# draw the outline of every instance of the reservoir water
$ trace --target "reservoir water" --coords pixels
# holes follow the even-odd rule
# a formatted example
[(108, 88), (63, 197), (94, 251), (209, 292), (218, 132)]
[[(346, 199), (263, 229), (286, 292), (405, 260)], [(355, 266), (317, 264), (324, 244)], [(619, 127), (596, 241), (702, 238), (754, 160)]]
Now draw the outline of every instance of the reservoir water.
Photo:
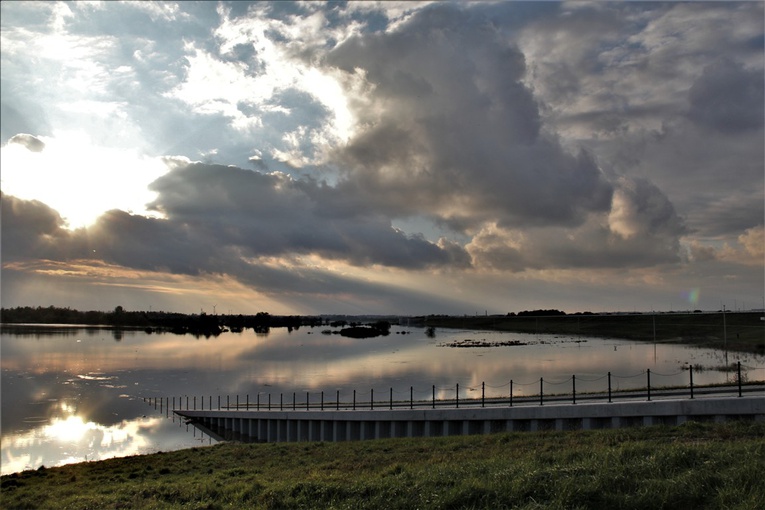
[[(0, 338), (2, 425), (1, 474), (71, 463), (215, 444), (214, 440), (144, 401), (148, 398), (195, 399), (216, 405), (218, 399), (278, 402), (282, 398), (291, 405), (293, 392), (304, 405), (307, 394), (316, 403), (322, 390), (328, 400), (349, 401), (355, 389), (359, 400), (388, 400), (392, 387), (395, 399), (409, 400), (411, 387), (414, 399), (429, 400), (435, 385), (438, 398), (454, 398), (459, 383), (459, 399), (480, 398), (482, 382), (487, 396), (508, 396), (512, 379), (514, 396), (538, 394), (540, 377), (545, 378), (545, 393), (567, 392), (575, 374), (577, 392), (606, 390), (606, 374), (611, 371), (614, 390), (646, 387), (645, 371), (651, 369), (651, 386), (688, 385), (688, 366), (694, 365), (694, 385), (730, 382), (736, 373), (724, 368), (741, 360), (746, 380), (765, 381), (765, 358), (751, 354), (723, 352), (684, 345), (595, 338), (441, 329), (431, 339), (422, 328), (393, 327), (389, 336), (358, 340), (326, 332), (325, 328), (271, 329), (267, 335), (248, 330), (209, 338), (129, 330), (119, 331), (101, 327), (38, 327), (4, 329)], [(454, 347), (469, 344), (478, 347)]]

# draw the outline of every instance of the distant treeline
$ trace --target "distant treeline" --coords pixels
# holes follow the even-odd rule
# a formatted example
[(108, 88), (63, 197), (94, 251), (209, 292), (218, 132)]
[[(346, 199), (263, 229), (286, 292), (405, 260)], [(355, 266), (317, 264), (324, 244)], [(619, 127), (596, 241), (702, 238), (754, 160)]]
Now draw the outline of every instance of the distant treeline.
[[(554, 309), (547, 310), (542, 310), (524, 311), (518, 312), (517, 316), (521, 317), (528, 316), (553, 316), (566, 315), (566, 313), (562, 311)], [(516, 314), (511, 312), (506, 315), (509, 316), (516, 316)]]
[[(504, 315), (486, 315), (486, 317), (540, 317), (563, 316), (571, 315), (575, 316), (588, 315), (595, 315), (593, 312), (587, 311), (568, 314), (563, 311), (555, 309), (538, 309), (536, 310), (526, 310), (515, 313), (516, 312), (510, 312)], [(426, 317), (427, 318), (467, 317), (472, 317), (467, 315), (462, 316), (431, 314)], [(476, 315), (476, 317), (481, 317), (480, 315)], [(421, 318), (426, 318), (424, 317), (418, 317)]]
[(36, 324), (72, 324), (95, 325), (130, 328), (141, 328), (149, 332), (156, 331), (168, 331), (181, 334), (186, 333), (209, 335), (216, 335), (226, 331), (241, 331), (247, 327), (259, 332), (267, 332), (270, 327), (285, 327), (296, 330), (302, 326), (322, 326), (326, 322), (321, 317), (309, 316), (275, 316), (265, 312), (260, 312), (254, 315), (229, 315), (187, 314), (159, 311), (126, 311), (119, 305), (111, 312), (95, 311), (79, 311), (74, 309), (51, 306), (47, 307), (30, 307), (0, 308), (0, 322), (7, 324), (31, 323)]
[[(291, 330), (305, 326), (312, 327), (327, 326), (343, 328), (349, 326), (358, 328), (363, 321), (331, 320), (325, 317), (292, 315), (288, 316), (276, 316), (262, 311), (254, 315), (186, 314), (174, 312), (154, 311), (129, 311), (120, 306), (111, 311), (81, 311), (67, 307), (43, 306), (34, 307), (26, 306), (11, 308), (0, 308), (0, 321), (4, 324), (66, 324), (97, 325), (125, 328), (141, 328), (148, 332), (159, 331), (168, 331), (181, 334), (186, 333), (209, 335), (216, 335), (226, 331), (241, 331), (249, 327), (258, 332), (266, 332), (271, 328), (285, 327)], [(565, 316), (566, 312), (551, 309), (545, 310), (521, 311), (516, 314), (511, 312), (507, 316), (529, 317), (546, 316)], [(392, 324), (386, 320), (376, 320), (368, 324), (376, 334), (387, 334)], [(361, 330), (345, 332), (349, 335), (361, 334)], [(364, 336), (368, 336), (368, 332), (366, 327)]]

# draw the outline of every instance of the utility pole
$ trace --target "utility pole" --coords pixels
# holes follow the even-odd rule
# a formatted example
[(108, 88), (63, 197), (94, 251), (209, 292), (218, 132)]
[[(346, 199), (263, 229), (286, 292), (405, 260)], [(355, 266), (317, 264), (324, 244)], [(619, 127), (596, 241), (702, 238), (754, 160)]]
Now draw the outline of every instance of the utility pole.
[(728, 361), (727, 340), (727, 336), (726, 315), (725, 317), (726, 313), (725, 305), (723, 305), (723, 318), (724, 336), (725, 358), (725, 362), (727, 366)]
[(654, 362), (658, 361), (657, 360), (657, 353), (656, 334), (655, 313), (653, 313), (652, 316), (653, 330), (654, 350)]

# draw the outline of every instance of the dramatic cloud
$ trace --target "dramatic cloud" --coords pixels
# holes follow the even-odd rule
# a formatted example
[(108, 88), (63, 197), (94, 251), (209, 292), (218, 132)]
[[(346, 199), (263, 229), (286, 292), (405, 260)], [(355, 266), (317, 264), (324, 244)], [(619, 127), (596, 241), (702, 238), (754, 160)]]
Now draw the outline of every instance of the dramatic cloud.
[(2, 254), (4, 263), (19, 260), (41, 258), (49, 258), (62, 259), (68, 248), (70, 233), (63, 228), (64, 222), (57, 212), (39, 201), (25, 201), (3, 194), (1, 203), (2, 207)]
[(503, 38), (490, 19), (450, 5), (438, 5), (415, 14), (394, 32), (351, 38), (328, 54), (327, 62), (351, 74), (363, 76), (368, 93), (356, 99), (355, 112), (364, 128), (339, 152), (350, 173), (339, 188), (361, 195), (360, 199), (394, 215), (423, 214), (462, 231), (496, 219), (502, 225), (541, 224), (577, 224), (588, 211), (605, 211), (609, 205), (611, 188), (592, 159), (583, 153), (574, 157), (563, 151), (555, 139), (542, 134), (538, 105), (532, 93), (522, 82), (525, 74), (524, 57), (515, 46)]
[(389, 219), (367, 211), (354, 215), (326, 216), (317, 205), (333, 200), (343, 201), (344, 197), (308, 181), (296, 181), (284, 174), (276, 173), (266, 174), (235, 168), (173, 161), (174, 169), (150, 186), (160, 195), (151, 207), (162, 213), (177, 230), (202, 238), (204, 243), (211, 243), (216, 246), (227, 246), (240, 251), (242, 257), (277, 256), (292, 254), (315, 254), (327, 259), (343, 260), (353, 265), (364, 266), (377, 264), (412, 269), (444, 265), (465, 265), (467, 255), (449, 244), (440, 245), (429, 242), (420, 236), (410, 236), (392, 227)]
[[(218, 295), (243, 312), (250, 306), (281, 313), (347, 312), (445, 313), (544, 307), (565, 309), (682, 306), (677, 297), (699, 288), (697, 306), (715, 307), (733, 295), (756, 303), (762, 296), (765, 174), (763, 6), (760, 2), (379, 3), (53, 3), (3, 2), (2, 9), (1, 131), (3, 304), (45, 304), (47, 298), (99, 306), (152, 302), (196, 312), (205, 296)], [(57, 292), (43, 292), (47, 281)]]

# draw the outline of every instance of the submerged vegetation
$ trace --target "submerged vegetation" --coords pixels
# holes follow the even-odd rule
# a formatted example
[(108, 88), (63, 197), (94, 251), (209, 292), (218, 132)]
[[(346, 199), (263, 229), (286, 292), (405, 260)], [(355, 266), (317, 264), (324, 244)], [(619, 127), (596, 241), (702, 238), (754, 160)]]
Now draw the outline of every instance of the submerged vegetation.
[(542, 315), (531, 312), (522, 312), (517, 315), (511, 314), (500, 316), (429, 316), (422, 319), (426, 325), (432, 327), (460, 328), (474, 330), (494, 330), (536, 334), (579, 335), (618, 338), (641, 341), (678, 342), (716, 349), (765, 354), (765, 322), (760, 319), (765, 313), (759, 312), (628, 314), (582, 314), (568, 315), (564, 314)]
[(435, 438), (388, 439), (341, 443), (220, 444), (216, 446), (34, 470), (2, 477), (2, 507), (9, 509), (72, 509), (111, 508), (132, 509), (337, 508), (525, 508), (573, 508), (674, 509), (707, 508), (756, 509), (765, 501), (765, 487), (760, 476), (765, 470), (765, 422), (737, 422), (722, 424), (689, 422), (677, 427), (651, 427), (593, 431), (518, 433)]

